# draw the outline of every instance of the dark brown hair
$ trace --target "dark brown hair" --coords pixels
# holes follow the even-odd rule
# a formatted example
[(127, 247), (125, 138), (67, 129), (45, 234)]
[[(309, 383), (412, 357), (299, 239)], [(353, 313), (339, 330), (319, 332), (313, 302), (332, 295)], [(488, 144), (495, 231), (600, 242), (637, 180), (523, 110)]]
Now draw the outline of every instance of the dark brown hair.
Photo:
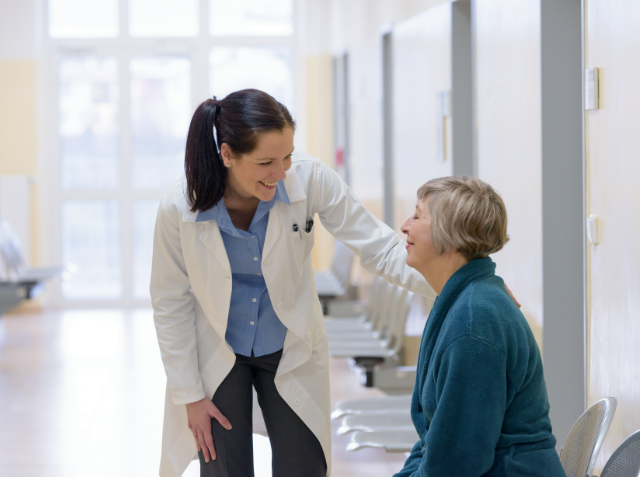
[(185, 157), (185, 171), (187, 183), (187, 199), (192, 212), (208, 210), (217, 204), (223, 196), (226, 186), (226, 170), (213, 138), (213, 126), (217, 129), (217, 144), (221, 147), (224, 142), (229, 146), (234, 156), (248, 154), (254, 150), (260, 135), (272, 131), (281, 131), (288, 127), (295, 128), (295, 124), (287, 108), (265, 92), (254, 89), (244, 89), (230, 94), (221, 100), (217, 100), (215, 96), (201, 103), (194, 113), (190, 125), (187, 139)]

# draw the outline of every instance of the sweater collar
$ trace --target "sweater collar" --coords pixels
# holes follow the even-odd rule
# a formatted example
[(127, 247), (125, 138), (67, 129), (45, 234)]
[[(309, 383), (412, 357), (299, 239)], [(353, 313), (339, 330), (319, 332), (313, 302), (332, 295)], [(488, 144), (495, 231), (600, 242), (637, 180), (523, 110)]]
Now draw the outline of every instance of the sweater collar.
[(446, 283), (437, 299), (438, 305), (446, 312), (455, 301), (461, 292), (472, 282), (495, 275), (496, 264), (489, 257), (481, 259), (476, 259), (466, 264), (455, 272)]

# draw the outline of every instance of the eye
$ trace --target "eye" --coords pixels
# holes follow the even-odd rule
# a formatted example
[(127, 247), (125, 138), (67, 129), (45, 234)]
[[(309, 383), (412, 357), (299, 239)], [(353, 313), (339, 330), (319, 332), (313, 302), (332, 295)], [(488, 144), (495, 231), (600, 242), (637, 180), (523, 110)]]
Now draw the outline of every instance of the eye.
[(258, 165), (265, 166), (269, 165), (273, 162), (272, 161), (268, 161), (270, 162), (261, 163)]

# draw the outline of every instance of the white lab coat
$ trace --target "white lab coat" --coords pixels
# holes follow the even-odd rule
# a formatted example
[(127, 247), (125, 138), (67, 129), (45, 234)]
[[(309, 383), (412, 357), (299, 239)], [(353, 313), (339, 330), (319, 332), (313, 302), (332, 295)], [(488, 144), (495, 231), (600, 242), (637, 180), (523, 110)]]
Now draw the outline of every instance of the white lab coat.
[[(434, 298), (435, 294), (421, 275), (406, 265), (406, 250), (399, 235), (367, 211), (336, 173), (318, 160), (306, 154), (295, 153), (284, 183), (291, 205), (277, 201), (270, 212), (262, 259), (262, 270), (275, 312), (287, 329), (282, 358), (275, 377), (275, 383), (279, 393), (317, 437), (325, 453), (329, 476), (331, 472), (331, 443), (328, 347), (322, 312), (316, 290), (310, 256), (314, 241), (314, 232), (292, 231), (293, 224), (304, 224), (317, 213), (325, 228), (357, 254), (366, 269), (414, 292)], [(234, 364), (236, 355), (225, 339), (232, 284), (231, 268), (216, 220), (195, 223), (197, 212), (191, 212), (185, 198), (186, 180), (182, 178), (174, 183), (166, 193), (159, 208), (155, 230), (151, 284), (151, 293), (155, 324), (167, 381), (160, 477), (181, 476), (191, 460), (197, 457), (194, 438), (187, 426), (186, 404), (206, 397), (211, 398)], [(263, 423), (254, 419), (255, 430), (264, 432)]]

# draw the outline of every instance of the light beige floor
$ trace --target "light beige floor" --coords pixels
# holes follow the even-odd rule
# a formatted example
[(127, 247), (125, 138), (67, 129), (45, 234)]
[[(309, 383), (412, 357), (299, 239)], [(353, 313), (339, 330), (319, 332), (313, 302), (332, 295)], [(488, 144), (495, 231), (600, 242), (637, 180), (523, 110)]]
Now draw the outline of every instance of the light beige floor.
[[(157, 477), (161, 434), (165, 378), (161, 364), (150, 309), (130, 311), (115, 310), (48, 312), (33, 314), (8, 315), (0, 318), (0, 477)], [(403, 454), (389, 454), (372, 449), (349, 453), (344, 450), (349, 437), (336, 437), (334, 424), (333, 453), (334, 477), (389, 477), (400, 469), (405, 458)], [(331, 360), (331, 401), (382, 394), (378, 390), (361, 388), (343, 360)], [(270, 477), (268, 440), (259, 438), (256, 442), (256, 477)], [(184, 473), (185, 477), (198, 477), (198, 468), (196, 462)]]

